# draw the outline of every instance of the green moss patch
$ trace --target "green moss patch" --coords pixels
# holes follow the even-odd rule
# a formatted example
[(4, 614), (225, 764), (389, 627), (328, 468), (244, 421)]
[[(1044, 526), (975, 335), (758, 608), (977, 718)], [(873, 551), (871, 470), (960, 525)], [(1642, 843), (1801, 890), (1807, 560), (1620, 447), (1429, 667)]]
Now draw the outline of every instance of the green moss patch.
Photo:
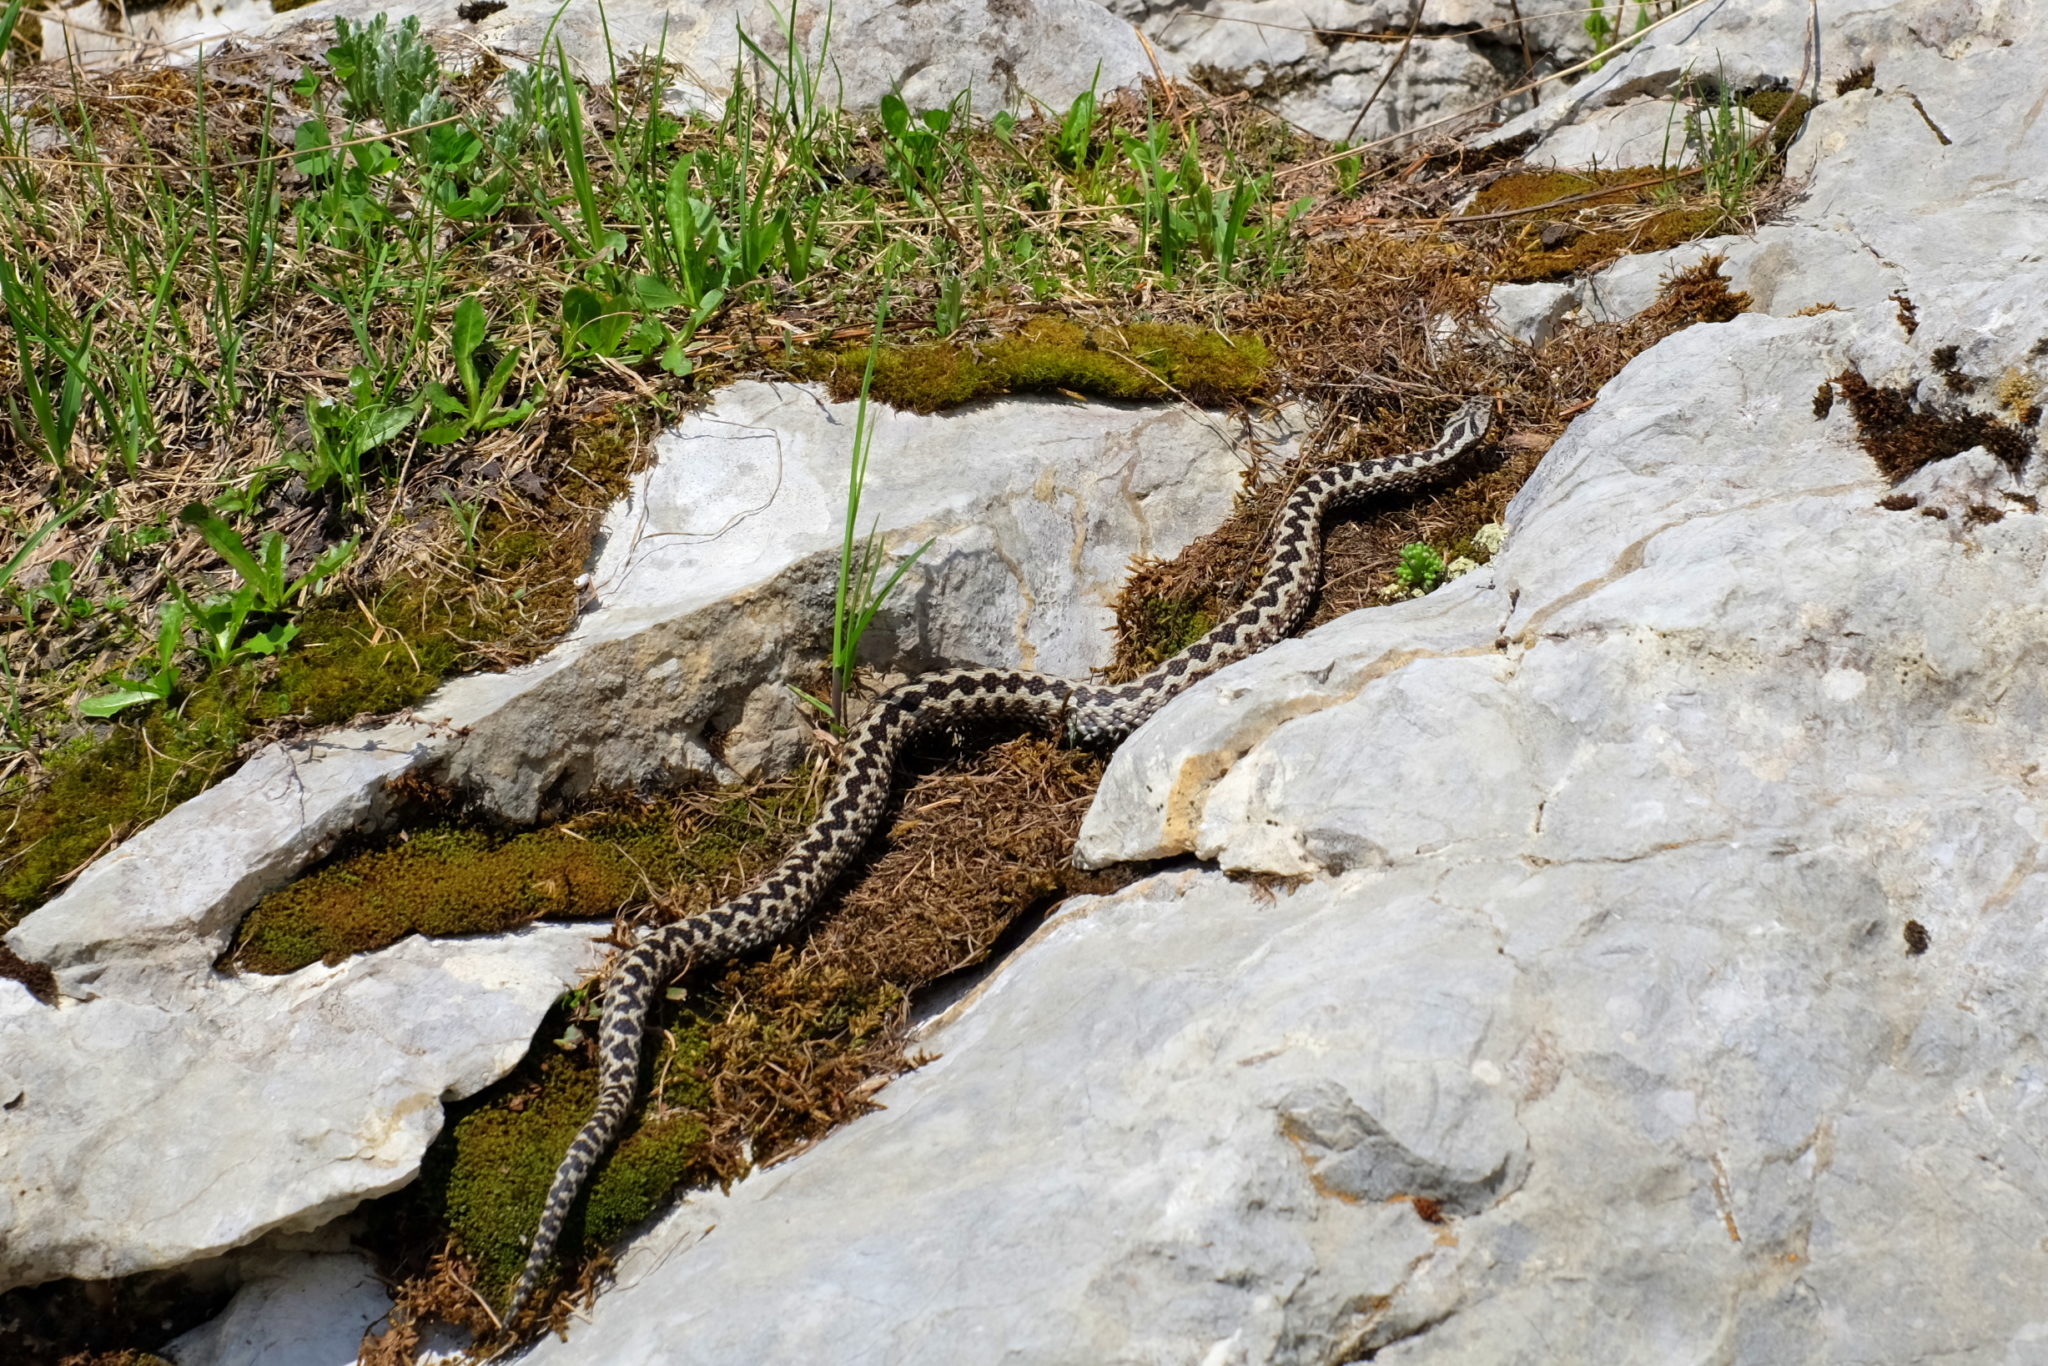
[[(929, 413), (1004, 394), (1069, 392), (1116, 400), (1160, 400), (1178, 395), (1203, 405), (1239, 401), (1268, 391), (1270, 354), (1257, 337), (1228, 337), (1186, 324), (1133, 323), (1118, 327), (1091, 327), (1063, 319), (1038, 318), (1008, 336), (980, 342), (938, 341), (881, 347), (875, 357), (871, 396), (894, 407)], [(860, 346), (815, 354), (801, 367), (807, 374), (826, 380), (835, 397), (845, 401), (858, 395), (870, 348)]]
[(274, 715), (278, 700), (268, 697), (252, 675), (207, 680), (174, 710), (160, 710), (143, 721), (112, 726), (99, 740), (82, 738), (50, 756), (35, 788), (21, 782), (11, 823), (0, 836), (0, 930), (9, 927), (40, 904), (91, 859), (225, 774), (238, 748), (266, 714)]
[(539, 918), (573, 919), (609, 916), (636, 899), (653, 899), (678, 883), (717, 885), (741, 863), (757, 863), (786, 840), (809, 814), (805, 791), (788, 787), (765, 796), (689, 797), (585, 813), (548, 828), (514, 833), (441, 820), (340, 856), (260, 901), (239, 927), (232, 958), (244, 970), (278, 974), (387, 946), (408, 934), (449, 935), (504, 932)]
[(1118, 623), (1118, 667), (1131, 677), (1144, 673), (1169, 659), (1206, 634), (1216, 622), (1215, 603), (1192, 595), (1138, 597), (1123, 603)]
[[(596, 1103), (596, 1068), (582, 1055), (558, 1054), (540, 1066), (538, 1083), (521, 1091), (517, 1108), (507, 1104), (473, 1110), (451, 1125), (449, 1138), (435, 1146), (425, 1171), (424, 1198), (438, 1208), (458, 1246), (487, 1286), (509, 1287), (522, 1269), (535, 1213), (542, 1205), (559, 1161)], [(709, 1181), (716, 1173), (708, 1151), (703, 1090), (690, 1066), (669, 1069), (687, 1082), (650, 1097), (634, 1127), (599, 1170), (565, 1234), (565, 1246), (583, 1252), (600, 1249), (655, 1213), (664, 1199), (688, 1176)], [(671, 1041), (671, 1054), (686, 1060), (690, 1050)]]
[(1752, 93), (1743, 100), (1744, 108), (1755, 118), (1772, 127), (1771, 136), (1774, 151), (1782, 153), (1803, 127), (1808, 114), (1814, 106), (1813, 99), (1803, 94), (1790, 91), (1769, 90)]

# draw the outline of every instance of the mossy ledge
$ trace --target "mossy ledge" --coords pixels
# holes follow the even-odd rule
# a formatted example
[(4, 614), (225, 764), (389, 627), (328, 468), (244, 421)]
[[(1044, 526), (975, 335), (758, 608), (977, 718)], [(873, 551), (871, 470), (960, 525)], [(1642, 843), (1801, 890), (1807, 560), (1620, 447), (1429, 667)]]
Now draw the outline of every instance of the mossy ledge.
[[(1066, 319), (1045, 317), (1031, 320), (1013, 333), (985, 341), (944, 340), (880, 346), (875, 352), (871, 397), (895, 407), (926, 414), (1005, 394), (1073, 393), (1114, 400), (1161, 400), (1178, 396), (1203, 405), (1226, 405), (1269, 392), (1271, 359), (1266, 345), (1255, 336), (1229, 336), (1190, 324), (1137, 322), (1116, 326), (1090, 326)], [(858, 395), (871, 348), (864, 344), (838, 350), (817, 349), (801, 356), (795, 368), (803, 377), (824, 380), (837, 400), (849, 400)]]
[(785, 782), (749, 792), (685, 794), (660, 800), (616, 799), (538, 830), (514, 831), (468, 822), (448, 813), (416, 815), (399, 835), (359, 843), (258, 902), (239, 928), (229, 961), (245, 971), (276, 975), (388, 946), (410, 933), (440, 936), (505, 932), (540, 918), (585, 919), (611, 916), (635, 900), (664, 901), (673, 887), (718, 888), (759, 866), (792, 837), (811, 814), (811, 785)]

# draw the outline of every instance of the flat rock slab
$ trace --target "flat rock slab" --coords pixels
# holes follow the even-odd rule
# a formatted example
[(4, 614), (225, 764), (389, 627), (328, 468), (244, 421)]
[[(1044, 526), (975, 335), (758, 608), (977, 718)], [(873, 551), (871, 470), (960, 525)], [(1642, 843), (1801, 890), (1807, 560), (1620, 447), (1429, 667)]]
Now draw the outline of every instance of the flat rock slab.
[[(814, 687), (828, 641), (857, 405), (831, 403), (809, 387), (741, 382), (657, 441), (657, 459), (609, 519), (591, 586), (597, 604), (564, 646), (532, 667), (452, 684), (437, 705), (478, 718), (447, 759), (446, 776), (515, 819), (531, 819), (550, 799), (594, 787), (660, 782), (691, 771), (726, 779), (789, 768), (802, 756), (806, 727), (790, 685)], [(1224, 518), (1248, 460), (1241, 436), (1287, 459), (1299, 430), (1288, 418), (1247, 433), (1191, 409), (1016, 398), (931, 417), (872, 407), (873, 448), (860, 513), (894, 558), (930, 544), (868, 631), (862, 658), (884, 675), (973, 662), (1081, 677), (1109, 660), (1114, 602), (1132, 555), (1168, 556)]]
[[(455, 680), (399, 723), (261, 751), (232, 776), (110, 852), (6, 936), (14, 951), (55, 969), (65, 1004), (54, 1012), (0, 981), (0, 1289), (65, 1276), (105, 1277), (191, 1262), (282, 1229), (312, 1226), (408, 1181), (441, 1123), (443, 1101), (478, 1091), (517, 1063), (550, 1003), (601, 963), (596, 926), (546, 927), (491, 941), (407, 941), (382, 952), (280, 978), (226, 978), (213, 969), (249, 906), (349, 835), (387, 818), (386, 783), (408, 772), (462, 784), (503, 815), (530, 819), (546, 802), (594, 785), (661, 784), (691, 772), (764, 772), (799, 757), (802, 733), (787, 683), (807, 676), (830, 637), (831, 591), (856, 410), (803, 387), (740, 384), (658, 441), (657, 459), (609, 517), (592, 579), (593, 605), (561, 647), (521, 670)], [(972, 660), (1084, 675), (1109, 655), (1110, 602), (1132, 554), (1169, 555), (1223, 518), (1242, 479), (1244, 435), (1195, 410), (1024, 399), (931, 418), (873, 409), (874, 446), (864, 513), (893, 551), (932, 545), (873, 630), (868, 659), (884, 671)], [(1285, 424), (1260, 430), (1284, 459), (1294, 433)]]
[(542, 1012), (601, 963), (600, 926), (541, 926), (510, 935), (463, 941), (407, 940), (385, 951), (281, 977), (246, 976), (197, 985), (182, 1008), (107, 997), (53, 1011), (34, 1002), (17, 983), (0, 983), (0, 1089), (12, 1097), (0, 1110), (0, 1285), (11, 1286), (63, 1276), (103, 1278), (198, 1260), (278, 1230), (308, 1229), (409, 1181), (441, 1124), (442, 1104), (488, 1086), (525, 1055)]
[[(591, 1323), (523, 1358), (534, 1366), (661, 1361), (681, 1341), (699, 1363), (819, 1360), (949, 1366), (965, 1361), (1262, 1361), (1315, 1317), (1431, 1258), (1441, 1232), (1395, 1196), (1435, 1196), (1461, 1209), (1482, 1207), (1520, 1187), (1527, 1174), (1526, 1141), (1507, 1088), (1478, 1082), (1467, 1062), (1437, 1062), (1438, 1050), (1486, 1054), (1488, 1011), (1515, 975), (1472, 915), (1422, 914), (1424, 880), (1391, 897), (1385, 882), (1324, 883), (1279, 900), (1206, 871), (1157, 878), (1111, 898), (1075, 900), (997, 977), (924, 1042), (940, 1059), (888, 1088), (887, 1109), (854, 1122), (812, 1152), (740, 1183), (729, 1196), (693, 1197), (629, 1252)], [(1413, 975), (1409, 953), (1433, 956), (1432, 976)], [(1329, 962), (1382, 965), (1332, 974)]]

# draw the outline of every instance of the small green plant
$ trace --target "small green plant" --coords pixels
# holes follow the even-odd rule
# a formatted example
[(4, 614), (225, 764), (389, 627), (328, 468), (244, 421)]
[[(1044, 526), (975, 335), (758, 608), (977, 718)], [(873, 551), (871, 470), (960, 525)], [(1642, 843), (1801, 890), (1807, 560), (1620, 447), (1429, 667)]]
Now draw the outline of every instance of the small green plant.
[(1447, 568), (1445, 560), (1439, 552), (1425, 543), (1409, 543), (1402, 549), (1395, 573), (1397, 583), (1412, 596), (1427, 594), (1444, 581)]
[(954, 109), (926, 109), (913, 116), (901, 96), (893, 92), (882, 96), (879, 112), (885, 135), (883, 154), (886, 169), (912, 204), (922, 210), (929, 208), (928, 196), (936, 193), (943, 181), (947, 134), (954, 123)]
[[(451, 104), (441, 92), (441, 74), (437, 54), (422, 36), (418, 16), (407, 16), (393, 29), (387, 15), (379, 13), (367, 23), (336, 17), (337, 42), (325, 53), (333, 74), (345, 90), (344, 112), (354, 118), (377, 118), (390, 133), (437, 121), (453, 112)], [(425, 151), (426, 131), (410, 134), (415, 149)]]
[(1336, 183), (1338, 198), (1348, 198), (1356, 192), (1363, 178), (1364, 168), (1363, 153), (1348, 150), (1348, 144), (1340, 142), (1336, 149), (1341, 153), (1332, 164), (1332, 170)]
[(1097, 86), (1100, 74), (1099, 62), (1090, 88), (1078, 95), (1063, 118), (1053, 140), (1054, 157), (1060, 166), (1075, 171), (1088, 170), (1094, 154), (1093, 145), (1097, 119)]
[(450, 488), (442, 487), (440, 494), (464, 543), (464, 565), (474, 573), (479, 561), (479, 527), (484, 507), (482, 501), (458, 499)]
[(474, 295), (465, 296), (456, 308), (452, 344), (461, 395), (451, 394), (442, 382), (429, 383), (422, 392), (422, 400), (443, 419), (423, 429), (420, 439), (431, 444), (450, 444), (474, 433), (485, 433), (522, 422), (540, 406), (536, 397), (510, 408), (497, 407), (518, 363), (517, 353), (508, 353), (500, 358), (487, 377), (480, 378), (476, 358), (485, 338), (486, 321), (481, 304)]
[(379, 198), (380, 184), (400, 171), (404, 160), (382, 142), (371, 139), (338, 146), (324, 119), (316, 117), (302, 123), (295, 134), (293, 165), (316, 185), (316, 193), (294, 201), (293, 219), (307, 238), (347, 251), (378, 242), (398, 219)]
[(1724, 70), (1713, 100), (1686, 114), (1687, 141), (1698, 161), (1704, 186), (1726, 212), (1739, 209), (1750, 196), (1767, 169), (1774, 150), (1761, 136), (1762, 124), (1752, 126), (1748, 112), (1727, 83)]
[(280, 613), (303, 601), (305, 596), (349, 561), (358, 543), (352, 538), (339, 543), (324, 552), (302, 576), (289, 579), (286, 567), (286, 539), (275, 530), (266, 532), (253, 553), (240, 535), (203, 503), (191, 502), (181, 511), (179, 518), (198, 530), (209, 546), (236, 572), (251, 595), (251, 608), (267, 613)]
[(117, 596), (100, 603), (77, 587), (77, 567), (68, 559), (56, 559), (47, 566), (47, 580), (32, 590), (14, 590), (16, 604), (26, 622), (33, 626), (38, 604), (48, 604), (59, 627), (66, 630), (101, 611), (115, 611), (126, 604), (124, 599)]
[(690, 306), (687, 298), (653, 275), (637, 274), (628, 277), (622, 290), (612, 295), (579, 285), (565, 292), (562, 305), (563, 355), (570, 363), (593, 358), (621, 358), (638, 364), (659, 353), (661, 368), (676, 376), (687, 375), (693, 366), (684, 349), (695, 333), (724, 300), (723, 292), (715, 289), (704, 294), (686, 318), (671, 326), (661, 314)]
[(872, 621), (905, 574), (933, 543), (929, 539), (897, 564), (890, 576), (877, 587), (886, 556), (875, 524), (863, 540), (857, 539), (860, 505), (873, 439), (869, 397), (887, 307), (879, 305), (869, 354), (858, 397), (838, 574), (835, 589), (832, 650), (830, 660), (831, 696), (828, 702), (797, 690), (800, 698), (824, 713), (835, 726), (843, 729), (847, 722), (846, 701), (856, 669), (860, 642)]
[(283, 454), (282, 462), (304, 479), (308, 493), (317, 493), (331, 485), (338, 486), (350, 511), (360, 515), (365, 511), (367, 487), (364, 458), (402, 434), (418, 418), (419, 400), (396, 406), (383, 401), (374, 376), (365, 366), (351, 367), (347, 399), (330, 403), (309, 395), (305, 406), (313, 449)]
[(232, 593), (213, 597), (202, 603), (194, 600), (182, 586), (172, 585), (172, 594), (197, 632), (201, 652), (215, 670), (231, 668), (247, 658), (282, 654), (297, 633), (296, 624), (280, 621), (245, 636), (245, 629), (256, 610), (257, 594), (248, 584)]
[(965, 280), (956, 274), (947, 276), (942, 282), (934, 313), (934, 329), (940, 337), (948, 337), (958, 330), (965, 320)]
[(129, 686), (88, 698), (79, 704), (80, 714), (104, 720), (134, 706), (168, 701), (176, 692), (180, 677), (175, 658), (183, 642), (186, 608), (182, 602), (174, 600), (162, 608), (159, 620), (154, 665), (150, 672)]
[[(1612, 46), (1621, 33), (1621, 15), (1628, 0), (1615, 0), (1615, 14), (1610, 18), (1603, 0), (1588, 0), (1590, 9), (1582, 23), (1596, 51), (1603, 52)], [(1662, 14), (1669, 0), (1636, 0), (1636, 22), (1634, 31), (1640, 33), (1651, 23), (1653, 13)], [(1589, 62), (1588, 71), (1598, 71), (1606, 64), (1604, 56)]]
[(25, 419), (11, 395), (6, 402), (10, 423), (25, 443), (39, 446), (43, 457), (61, 473), (70, 469), (72, 449), (88, 396), (93, 397), (104, 417), (112, 420), (114, 411), (90, 373), (95, 352), (94, 309), (81, 320), (68, 319), (66, 307), (52, 293), (40, 265), (30, 258), (26, 272), (18, 272), (12, 260), (0, 255), (0, 311), (14, 337), (19, 381), (30, 411)]

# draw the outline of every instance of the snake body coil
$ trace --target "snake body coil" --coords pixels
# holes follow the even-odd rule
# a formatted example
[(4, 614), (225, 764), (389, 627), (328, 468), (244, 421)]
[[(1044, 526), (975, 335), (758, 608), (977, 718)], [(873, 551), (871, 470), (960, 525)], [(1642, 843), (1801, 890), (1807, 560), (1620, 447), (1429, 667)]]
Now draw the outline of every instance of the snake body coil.
[(818, 817), (786, 857), (758, 886), (714, 908), (655, 929), (616, 962), (606, 980), (599, 1044), (600, 1084), (597, 1107), (559, 1165), (505, 1322), (511, 1323), (535, 1290), (575, 1202), (595, 1165), (615, 1141), (636, 1096), (645, 1024), (658, 989), (685, 967), (727, 959), (782, 938), (800, 925), (871, 837), (883, 818), (899, 753), (918, 736), (965, 721), (1021, 717), (1051, 724), (1079, 744), (1114, 745), (1194, 682), (1285, 637), (1301, 622), (1320, 580), (1323, 520), (1333, 511), (1373, 494), (1407, 490), (1431, 481), (1484, 438), (1493, 420), (1491, 399), (1465, 402), (1429, 449), (1334, 467), (1307, 476), (1288, 499), (1274, 532), (1270, 567), (1244, 606), (1171, 659), (1135, 681), (1115, 686), (1081, 684), (1033, 672), (987, 668), (944, 671), (920, 677), (886, 693), (847, 737), (833, 786)]

